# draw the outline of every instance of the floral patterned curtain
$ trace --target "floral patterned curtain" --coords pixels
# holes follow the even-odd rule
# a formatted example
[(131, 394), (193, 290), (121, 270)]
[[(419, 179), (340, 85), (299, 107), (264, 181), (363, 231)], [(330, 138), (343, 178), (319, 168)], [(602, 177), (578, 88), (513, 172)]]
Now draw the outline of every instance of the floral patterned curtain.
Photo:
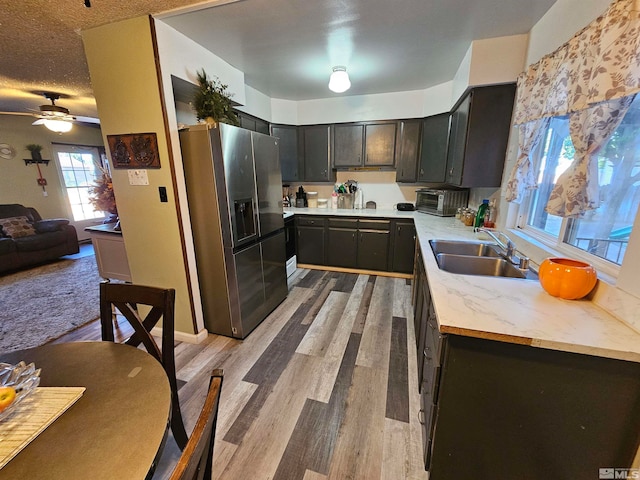
[(599, 208), (599, 185), (598, 176), (597, 153), (606, 143), (624, 117), (635, 96), (633, 95), (601, 103), (571, 114), (569, 121), (570, 134), (575, 150), (574, 160), (570, 166), (558, 179), (552, 191), (545, 210), (550, 214), (565, 217), (572, 217), (581, 216), (585, 211)]
[(530, 154), (534, 149), (544, 135), (549, 123), (550, 117), (546, 117), (518, 125), (518, 140), (519, 144), (517, 161), (515, 166), (510, 175), (506, 188), (506, 200), (509, 202), (515, 202), (520, 203), (525, 191), (536, 187), (536, 183), (533, 166), (531, 163)]
[[(640, 90), (640, 0), (614, 0), (605, 13), (579, 32), (564, 45), (531, 66), (519, 76), (514, 124), (521, 125), (548, 117), (572, 114), (586, 109), (604, 113), (621, 111), (618, 104), (607, 107), (601, 107), (605, 102), (633, 95)], [(517, 201), (529, 186), (528, 180), (518, 181), (529, 178), (530, 161), (523, 160), (519, 157), (507, 187), (507, 198)], [(574, 212), (567, 215), (574, 215), (585, 206), (591, 204), (589, 200), (575, 202), (575, 208), (548, 207), (554, 211)], [(597, 185), (597, 180), (588, 182), (594, 167), (580, 166), (581, 170), (587, 177), (583, 184)], [(603, 121), (610, 126), (611, 121), (596, 114), (601, 126)], [(584, 159), (595, 158), (592, 151)], [(536, 138), (529, 132), (526, 137)], [(545, 124), (540, 124), (537, 128), (545, 128)], [(535, 123), (526, 129), (536, 128)], [(592, 194), (584, 198), (593, 199)], [(521, 156), (526, 151), (521, 148)]]

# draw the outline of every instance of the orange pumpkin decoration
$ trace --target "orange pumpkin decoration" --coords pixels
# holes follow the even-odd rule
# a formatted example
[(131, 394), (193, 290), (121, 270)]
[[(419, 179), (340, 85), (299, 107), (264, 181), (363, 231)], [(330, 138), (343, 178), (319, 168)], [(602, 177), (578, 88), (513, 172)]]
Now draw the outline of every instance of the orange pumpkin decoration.
[(581, 261), (565, 258), (548, 258), (542, 262), (538, 273), (540, 283), (546, 292), (553, 296), (570, 300), (584, 298), (594, 287), (597, 280), (597, 274), (595, 269), (589, 264)]

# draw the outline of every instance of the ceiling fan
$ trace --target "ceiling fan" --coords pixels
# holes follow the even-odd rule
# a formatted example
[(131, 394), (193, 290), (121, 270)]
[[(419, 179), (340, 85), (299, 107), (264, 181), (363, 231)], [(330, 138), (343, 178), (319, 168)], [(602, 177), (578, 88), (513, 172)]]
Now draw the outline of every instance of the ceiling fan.
[(39, 111), (34, 111), (33, 115), (39, 118), (31, 125), (43, 125), (53, 132), (60, 133), (65, 133), (71, 130), (73, 123), (78, 122), (94, 124), (99, 124), (99, 120), (91, 117), (80, 117), (72, 116), (67, 108), (60, 106), (55, 103), (62, 95), (52, 92), (39, 92), (52, 103), (39, 106)]

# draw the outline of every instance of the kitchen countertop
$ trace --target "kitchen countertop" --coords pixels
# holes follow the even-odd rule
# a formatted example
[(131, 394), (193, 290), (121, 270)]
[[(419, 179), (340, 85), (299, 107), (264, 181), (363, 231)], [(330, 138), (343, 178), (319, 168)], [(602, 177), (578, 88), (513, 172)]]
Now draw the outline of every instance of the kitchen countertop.
[(629, 326), (589, 300), (564, 300), (548, 295), (537, 281), (499, 277), (494, 277), (453, 274), (439, 269), (429, 244), (430, 239), (492, 240), (484, 234), (475, 234), (470, 227), (466, 227), (451, 217), (438, 217), (417, 212), (400, 212), (391, 209), (365, 210), (292, 208), (284, 210), (293, 214), (410, 218), (414, 219), (418, 239), (441, 332), (590, 355), (640, 362), (640, 334)]

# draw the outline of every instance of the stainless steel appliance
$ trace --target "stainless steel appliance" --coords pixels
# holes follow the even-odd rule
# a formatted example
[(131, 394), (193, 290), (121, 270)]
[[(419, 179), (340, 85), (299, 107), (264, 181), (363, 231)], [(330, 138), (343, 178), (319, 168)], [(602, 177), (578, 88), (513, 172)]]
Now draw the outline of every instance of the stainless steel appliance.
[(436, 189), (424, 188), (415, 191), (417, 195), (416, 202), (416, 210), (421, 212), (439, 216), (454, 216), (458, 207), (466, 207), (468, 204), (469, 189)]
[(282, 185), (277, 138), (224, 124), (212, 128), (205, 125), (192, 126), (180, 132), (180, 137), (191, 223), (194, 239), (198, 276), (206, 329), (212, 333), (241, 338), (246, 337), (288, 294), (286, 275), (285, 239), (282, 204)]

